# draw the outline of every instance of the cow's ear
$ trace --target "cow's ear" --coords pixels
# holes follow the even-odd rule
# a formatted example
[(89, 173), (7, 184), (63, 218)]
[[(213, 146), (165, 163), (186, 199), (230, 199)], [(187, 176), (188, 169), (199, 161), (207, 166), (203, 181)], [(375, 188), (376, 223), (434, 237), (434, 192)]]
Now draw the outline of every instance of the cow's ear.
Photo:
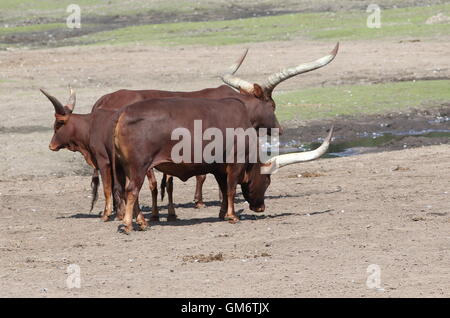
[(73, 107), (75, 106), (69, 104), (65, 106), (64, 107), (65, 113), (70, 115), (73, 111)]
[(260, 99), (264, 98), (264, 92), (263, 88), (258, 84), (256, 83), (255, 82), (254, 87), (253, 93), (256, 98)]
[(55, 117), (56, 121), (60, 124), (66, 124), (69, 119), (70, 115), (70, 113), (62, 115), (57, 113), (55, 113)]

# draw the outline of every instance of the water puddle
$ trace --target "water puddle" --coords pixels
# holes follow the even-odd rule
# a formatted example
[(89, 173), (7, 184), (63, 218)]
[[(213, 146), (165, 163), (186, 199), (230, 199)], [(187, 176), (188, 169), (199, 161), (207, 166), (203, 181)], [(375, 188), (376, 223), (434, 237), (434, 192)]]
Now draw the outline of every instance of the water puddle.
[[(401, 140), (407, 137), (445, 138), (449, 138), (450, 142), (450, 129), (427, 129), (417, 131), (413, 130), (407, 131), (389, 131), (369, 133), (359, 133), (356, 139), (349, 141), (341, 141), (339, 136), (334, 137), (328, 153), (323, 157), (327, 158), (344, 157), (357, 155), (387, 148), (387, 144), (390, 144), (394, 142), (401, 143)], [(296, 141), (285, 142), (280, 144), (280, 153), (288, 153), (298, 151), (306, 151), (317, 148), (324, 139), (321, 139), (310, 144), (300, 144)]]

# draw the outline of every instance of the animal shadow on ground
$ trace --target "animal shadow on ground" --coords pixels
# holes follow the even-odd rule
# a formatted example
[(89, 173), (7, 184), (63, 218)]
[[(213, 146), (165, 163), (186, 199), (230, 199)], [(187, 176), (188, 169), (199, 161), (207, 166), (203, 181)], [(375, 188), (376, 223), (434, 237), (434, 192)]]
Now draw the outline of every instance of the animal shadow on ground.
[[(151, 222), (155, 225), (168, 226), (185, 226), (204, 223), (208, 223), (225, 222), (217, 217), (206, 217), (204, 218), (182, 219), (172, 222)], [(274, 215), (264, 214), (259, 215), (251, 214), (242, 214), (243, 209), (236, 212), (242, 221), (255, 220), (293, 215), (306, 215), (306, 213), (282, 213)], [(298, 198), (308, 196), (312, 194), (319, 194), (315, 192), (313, 193), (294, 194), (272, 195), (267, 195), (265, 200), (276, 200), (286, 198)], [(101, 212), (99, 213), (78, 213), (68, 216), (60, 216), (56, 219), (76, 218), (74, 219), (85, 218), (89, 219), (94, 218), (99, 218)], [(189, 202), (185, 203), (180, 203), (174, 204), (174, 208), (180, 208), (193, 209), (195, 206), (194, 202)], [(220, 207), (221, 202), (218, 199), (213, 201), (205, 201), (205, 205), (208, 207)], [(160, 210), (160, 217), (165, 220), (168, 215), (161, 212), (161, 210), (167, 210), (168, 206), (167, 204), (163, 205), (157, 205)], [(149, 206), (144, 205), (140, 208), (145, 214), (146, 218), (149, 219), (151, 210)], [(242, 194), (238, 194), (235, 200), (236, 204), (245, 202)], [(321, 211), (309, 213), (309, 215), (320, 214), (332, 211), (328, 210), (326, 211)], [(320, 192), (323, 194), (328, 194), (336, 192), (334, 191), (330, 192)], [(199, 213), (202, 209), (198, 209)], [(217, 208), (217, 213), (220, 211)]]
[[(164, 220), (169, 215), (165, 214), (160, 214), (160, 218), (164, 221), (154, 222), (150, 222), (151, 226), (188, 226), (200, 224), (204, 223), (208, 223), (227, 222), (227, 221), (219, 219), (218, 217), (190, 218), (188, 219), (178, 219), (175, 221), (171, 221), (169, 222)], [(287, 216), (295, 214), (296, 213), (284, 213), (273, 215), (263, 215), (243, 214), (243, 209), (238, 210), (236, 213), (240, 219), (239, 223), (242, 222), (252, 221), (262, 219), (271, 218), (275, 218)]]
[[(268, 200), (286, 198), (297, 198), (311, 195), (311, 193), (305, 193), (307, 194), (302, 194), (290, 195), (290, 194), (271, 196), (265, 196), (265, 199)], [(174, 207), (177, 208), (195, 208), (195, 203), (193, 202), (189, 202), (187, 203), (174, 203)], [(213, 201), (204, 201), (206, 207), (220, 207), (222, 201), (216, 200)], [(245, 203), (246, 202), (242, 195), (240, 194), (236, 196), (235, 200), (235, 204)], [(144, 212), (148, 212), (151, 211), (151, 207), (147, 205), (143, 205), (140, 209)], [(160, 209), (167, 209), (168, 205), (167, 204), (163, 205), (159, 204), (158, 207)]]
[(91, 219), (100, 218), (100, 216), (101, 212), (99, 213), (77, 213), (72, 215), (64, 216), (57, 216), (56, 219), (70, 219), (68, 218), (83, 219), (81, 218)]

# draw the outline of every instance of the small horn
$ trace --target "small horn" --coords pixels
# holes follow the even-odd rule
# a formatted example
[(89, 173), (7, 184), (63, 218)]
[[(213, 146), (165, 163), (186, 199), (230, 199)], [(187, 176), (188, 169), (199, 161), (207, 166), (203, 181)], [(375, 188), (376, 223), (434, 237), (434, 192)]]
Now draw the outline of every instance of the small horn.
[(66, 107), (72, 112), (75, 106), (76, 102), (76, 95), (74, 89), (73, 90), (70, 84), (68, 85), (70, 92), (70, 96), (68, 101)]
[(48, 93), (43, 89), (40, 89), (40, 90), (50, 101), (53, 105), (55, 110), (55, 113), (62, 115), (65, 115), (66, 113), (64, 107), (58, 99)]
[(309, 161), (317, 159), (326, 153), (329, 147), (332, 137), (334, 127), (332, 126), (327, 137), (325, 139), (321, 146), (316, 149), (312, 151), (285, 154), (273, 157), (266, 163), (266, 165), (270, 164), (271, 165), (275, 164), (277, 168), (285, 167), (284, 166), (297, 163)]
[(322, 67), (330, 63), (334, 59), (337, 54), (339, 47), (339, 41), (335, 47), (330, 54), (316, 60), (312, 62), (301, 64), (297, 66), (289, 68), (284, 69), (280, 71), (269, 76), (265, 82), (262, 86), (265, 90), (272, 91), (279, 84), (287, 79), (297, 75), (311, 71)]
[(223, 82), (228, 85), (234, 88), (239, 90), (241, 89), (246, 91), (250, 93), (251, 92), (253, 91), (253, 84), (250, 83), (246, 81), (235, 76), (234, 75), (234, 74), (238, 69), (242, 63), (246, 56), (248, 52), (248, 48), (245, 51), (239, 59), (230, 67), (229, 68), (227, 72), (220, 76)]

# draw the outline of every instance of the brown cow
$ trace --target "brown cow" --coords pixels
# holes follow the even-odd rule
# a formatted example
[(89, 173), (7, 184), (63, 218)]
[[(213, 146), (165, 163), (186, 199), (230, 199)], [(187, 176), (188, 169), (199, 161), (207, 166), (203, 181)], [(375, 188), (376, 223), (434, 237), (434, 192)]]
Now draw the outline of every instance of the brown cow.
[[(246, 51), (242, 56), (229, 70), (222, 78), (225, 83), (240, 90), (238, 92), (227, 86), (223, 85), (217, 88), (211, 88), (193, 92), (172, 92), (152, 90), (121, 90), (105, 95), (98, 100), (93, 107), (93, 111), (100, 109), (116, 110), (125, 105), (150, 98), (181, 97), (218, 99), (228, 97), (234, 97), (244, 103), (250, 114), (250, 120), (254, 128), (281, 128), (277, 120), (273, 122), (267, 120), (267, 114), (273, 114), (275, 110), (275, 104), (271, 95), (275, 86), (287, 78), (319, 68), (331, 62), (337, 53), (338, 43), (333, 51), (328, 55), (313, 62), (300, 65), (283, 71), (270, 76), (264, 85), (252, 84), (233, 76), (245, 57)], [(93, 164), (92, 154), (86, 140), (89, 140), (89, 124), (92, 119), (88, 115), (80, 115), (72, 114), (75, 94), (71, 94), (70, 102), (64, 106), (54, 97), (43, 91), (53, 104), (55, 108), (55, 133), (50, 148), (57, 151), (62, 148), (81, 152), (90, 166), (99, 167)], [(107, 162), (101, 165), (106, 167), (102, 175), (102, 180), (106, 198), (112, 186), (108, 181), (112, 178), (106, 168), (111, 164)], [(204, 181), (204, 176), (199, 176), (197, 180), (195, 200), (198, 207), (202, 205), (201, 189)], [(156, 197), (157, 187), (153, 173), (149, 170), (149, 179), (152, 192), (152, 198)], [(101, 218), (107, 220), (112, 211), (110, 200), (105, 200), (105, 208)], [(96, 197), (96, 190), (98, 183), (98, 175), (94, 173), (92, 185), (94, 185), (92, 207)], [(158, 213), (155, 200), (153, 200), (152, 219), (158, 219)], [(169, 212), (174, 214), (171, 191), (169, 191)], [(98, 130), (90, 130), (94, 133)], [(171, 182), (168, 189), (171, 190)]]
[[(256, 83), (252, 84), (233, 75), (241, 64), (246, 55), (247, 50), (243, 55), (236, 63), (232, 65), (226, 73), (221, 76), (223, 82), (239, 91), (239, 92), (234, 91), (226, 86), (221, 86), (215, 89), (200, 91), (201, 94), (195, 93), (173, 93), (170, 95), (148, 96), (148, 98), (173, 97), (205, 98), (216, 99), (231, 97), (241, 100), (245, 105), (250, 114), (250, 119), (254, 128), (278, 128), (282, 134), (282, 130), (277, 120), (275, 120), (275, 125), (271, 127), (269, 122), (264, 121), (267, 115), (269, 109), (275, 111), (276, 106), (271, 94), (277, 85), (291, 77), (320, 68), (330, 63), (335, 57), (339, 48), (339, 43), (337, 43), (333, 50), (327, 55), (312, 62), (301, 64), (297, 66), (285, 69), (270, 75), (262, 85)], [(205, 176), (201, 176), (201, 180), (197, 175), (196, 193), (201, 197), (201, 191)], [(173, 179), (169, 178), (167, 182), (168, 186), (169, 206), (171, 206), (172, 196)], [(162, 196), (164, 193), (164, 189), (162, 189)], [(162, 185), (166, 184), (164, 180)]]
[[(261, 168), (281, 167), (285, 165), (317, 159), (327, 151), (332, 135), (332, 129), (321, 146), (315, 151), (277, 156), (265, 163), (249, 162), (248, 140), (245, 146), (245, 160), (241, 162), (233, 161), (226, 161), (227, 154), (224, 148), (215, 150), (220, 152), (221, 161), (207, 162), (202, 158), (202, 162), (196, 162), (193, 150), (186, 161), (176, 162), (171, 154), (177, 141), (172, 138), (173, 131), (182, 127), (193, 133), (194, 121), (202, 120), (203, 129), (213, 128), (220, 131), (224, 137), (226, 129), (254, 129), (247, 107), (241, 100), (233, 98), (217, 100), (178, 98), (145, 100), (125, 107), (115, 115), (115, 124), (113, 140), (112, 163), (115, 182), (125, 185), (125, 198), (126, 202), (123, 232), (131, 233), (134, 208), (147, 171), (153, 168), (170, 175), (176, 176), (184, 181), (193, 176), (210, 173), (214, 175), (219, 185), (223, 198), (219, 215), (220, 219), (228, 219), (233, 223), (238, 221), (234, 208), (234, 198), (237, 184), (241, 184), (244, 197), (253, 211), (260, 212), (265, 211), (264, 198), (265, 192), (270, 183), (270, 175), (261, 173)], [(143, 217), (139, 216), (135, 218), (141, 230), (149, 226)], [(234, 139), (232, 158), (237, 158), (238, 145)], [(266, 117), (266, 121), (271, 121), (275, 127), (276, 118), (274, 114)], [(204, 140), (201, 147), (202, 155), (206, 145)], [(228, 141), (224, 138), (222, 146)]]
[[(75, 93), (70, 87), (70, 97), (68, 103), (64, 106), (58, 99), (41, 89), (41, 91), (53, 104), (55, 112), (54, 134), (49, 146), (50, 150), (55, 151), (65, 149), (81, 152), (87, 163), (94, 168), (91, 185), (92, 193), (91, 212), (98, 196), (97, 191), (99, 183), (98, 169), (101, 173), (105, 197), (105, 207), (101, 218), (107, 222), (112, 212), (112, 188), (110, 166), (104, 146), (99, 146), (104, 139), (105, 133), (111, 127), (105, 127), (106, 120), (94, 115), (98, 110), (117, 111), (120, 107), (149, 98), (159, 97), (182, 96), (186, 95), (194, 97), (218, 98), (224, 94), (235, 93), (231, 88), (224, 85), (220, 87), (191, 92), (173, 92), (154, 90), (121, 90), (102, 96), (93, 106), (90, 114), (72, 114), (76, 100)], [(159, 220), (159, 214), (157, 208), (157, 185), (153, 171), (149, 170), (148, 175), (150, 189), (152, 193), (152, 220)], [(197, 208), (204, 206), (202, 195), (202, 186), (206, 176), (197, 176), (197, 184), (194, 199)], [(170, 180), (168, 189), (169, 195), (169, 203), (168, 208), (169, 220), (176, 218), (172, 196), (172, 180)], [(233, 66), (231, 72), (235, 72), (242, 63), (247, 53), (247, 49)], [(94, 156), (95, 147), (99, 147), (101, 154), (97, 150), (98, 160)], [(98, 114), (108, 114), (102, 111)], [(90, 145), (91, 139), (95, 145)], [(92, 123), (95, 116), (95, 124)]]

